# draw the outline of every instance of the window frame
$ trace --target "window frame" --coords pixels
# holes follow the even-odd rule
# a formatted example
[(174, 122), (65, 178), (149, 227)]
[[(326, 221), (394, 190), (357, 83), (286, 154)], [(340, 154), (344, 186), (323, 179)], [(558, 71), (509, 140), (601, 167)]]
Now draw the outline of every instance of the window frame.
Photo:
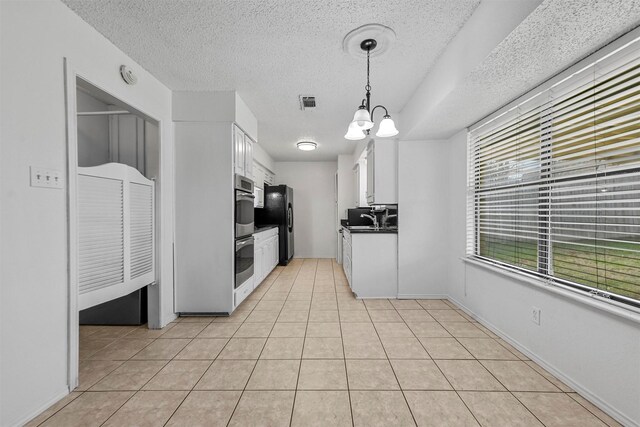
[[(633, 44), (640, 45), (640, 28), (623, 36), (532, 90), (491, 115), (467, 128), (467, 237), (466, 260), (494, 267), (513, 274), (521, 275), (523, 279), (540, 282), (546, 286), (550, 285), (591, 297), (636, 312), (640, 311), (640, 300), (588, 286), (580, 283), (554, 276), (553, 266), (553, 232), (551, 224), (552, 194), (550, 184), (553, 180), (552, 175), (552, 144), (553, 114), (541, 117), (539, 143), (540, 178), (543, 183), (537, 187), (537, 197), (538, 205), (537, 212), (538, 236), (536, 241), (537, 267), (535, 271), (506, 262), (480, 255), (481, 216), (480, 201), (481, 194), (492, 194), (490, 190), (500, 190), (500, 186), (483, 190), (475, 176), (480, 150), (474, 150), (475, 146), (472, 142), (472, 132), (500, 118), (540, 95), (548, 93), (553, 87), (569, 79), (573, 76)], [(589, 173), (585, 173), (573, 178), (577, 182)], [(634, 168), (625, 168), (622, 174), (630, 172)], [(596, 169), (592, 175), (599, 175)]]

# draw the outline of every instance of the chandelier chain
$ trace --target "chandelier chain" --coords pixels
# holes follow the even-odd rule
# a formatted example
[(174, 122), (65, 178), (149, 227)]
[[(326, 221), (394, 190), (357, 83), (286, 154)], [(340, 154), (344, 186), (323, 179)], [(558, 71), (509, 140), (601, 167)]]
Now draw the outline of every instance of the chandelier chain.
[(365, 87), (366, 92), (371, 90), (370, 81), (370, 49), (367, 49), (367, 83)]

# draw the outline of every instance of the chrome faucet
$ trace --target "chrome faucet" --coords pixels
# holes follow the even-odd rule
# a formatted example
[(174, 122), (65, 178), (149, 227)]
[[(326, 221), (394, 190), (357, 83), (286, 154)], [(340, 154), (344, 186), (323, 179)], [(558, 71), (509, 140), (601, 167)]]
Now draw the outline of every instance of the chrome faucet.
[(392, 218), (397, 218), (397, 214), (393, 214), (389, 215), (386, 215), (383, 219), (383, 227), (386, 227), (387, 225), (388, 220)]
[(389, 219), (393, 218), (397, 218), (397, 214), (389, 214), (389, 209), (385, 209), (384, 212), (382, 219), (382, 227), (385, 228), (387, 227), (387, 223)]
[(372, 220), (373, 222), (374, 228), (376, 229), (380, 228), (379, 227), (377, 216), (373, 212), (372, 210), (372, 214), (361, 214), (360, 217), (363, 218), (368, 218)]

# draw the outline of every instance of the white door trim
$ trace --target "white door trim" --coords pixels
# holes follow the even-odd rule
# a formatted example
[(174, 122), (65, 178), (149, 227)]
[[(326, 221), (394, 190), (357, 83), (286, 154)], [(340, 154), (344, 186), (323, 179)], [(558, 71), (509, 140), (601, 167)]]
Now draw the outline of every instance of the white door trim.
[(77, 147), (77, 112), (76, 89), (76, 72), (69, 60), (65, 57), (64, 62), (65, 90), (66, 124), (67, 150), (67, 204), (68, 214), (67, 218), (68, 254), (68, 278), (69, 282), (68, 293), (68, 377), (69, 392), (78, 386), (79, 354), (79, 325), (78, 302), (78, 280), (77, 273), (78, 269), (77, 246), (77, 170), (78, 166)]
[(159, 258), (162, 252), (161, 247), (162, 238), (159, 227), (163, 219), (160, 204), (162, 199), (158, 191), (158, 185), (170, 185), (160, 181), (163, 171), (163, 160), (162, 149), (164, 141), (163, 122), (139, 109), (127, 101), (113, 95), (75, 68), (68, 58), (64, 58), (65, 100), (66, 117), (67, 163), (66, 167), (67, 191), (67, 231), (68, 283), (68, 359), (67, 368), (69, 392), (78, 386), (79, 358), (79, 325), (78, 298), (77, 213), (77, 183), (78, 161), (77, 136), (77, 102), (76, 98), (77, 78), (82, 79), (113, 98), (131, 107), (130, 111), (138, 113), (155, 122), (158, 127), (159, 146), (155, 204), (156, 214), (156, 237), (155, 241), (156, 249), (156, 286), (149, 286), (148, 301), (148, 324), (153, 328), (158, 328), (162, 326), (162, 302), (160, 288), (162, 284), (160, 277), (161, 264)]

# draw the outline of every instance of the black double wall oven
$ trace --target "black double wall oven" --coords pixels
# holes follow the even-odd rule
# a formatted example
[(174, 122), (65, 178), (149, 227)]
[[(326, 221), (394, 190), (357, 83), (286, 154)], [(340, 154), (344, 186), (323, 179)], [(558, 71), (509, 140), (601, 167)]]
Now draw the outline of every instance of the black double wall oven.
[(254, 271), (254, 196), (253, 194), (254, 186), (251, 180), (240, 175), (235, 175), (235, 182), (235, 281), (234, 285), (236, 289), (253, 277)]

